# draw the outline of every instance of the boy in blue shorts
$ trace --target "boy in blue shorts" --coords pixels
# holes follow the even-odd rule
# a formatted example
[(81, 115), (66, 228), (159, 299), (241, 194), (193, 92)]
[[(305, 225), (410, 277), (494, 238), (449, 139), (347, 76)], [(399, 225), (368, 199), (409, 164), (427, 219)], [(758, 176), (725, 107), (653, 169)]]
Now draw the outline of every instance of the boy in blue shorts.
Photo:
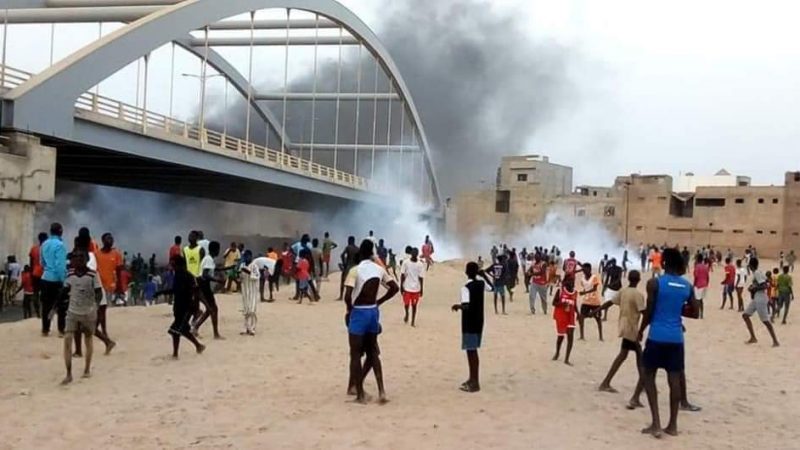
[[(374, 251), (374, 243), (366, 238), (360, 246), (357, 258), (358, 264), (350, 269), (344, 284), (345, 288), (344, 298), (347, 309), (345, 320), (348, 329), (350, 353), (350, 375), (348, 393), (355, 393), (357, 403), (365, 404), (369, 401), (364, 391), (363, 382), (370, 370), (374, 371), (379, 391), (379, 403), (388, 403), (383, 382), (382, 367), (379, 355), (378, 336), (381, 331), (379, 306), (392, 298), (399, 290), (397, 283), (382, 267), (373, 261)], [(381, 284), (386, 285), (386, 293), (378, 299), (378, 294)], [(366, 353), (366, 359), (362, 367), (361, 358)]]
[(481, 344), (484, 319), (484, 292), (490, 292), (495, 288), (486, 275), (475, 262), (469, 262), (466, 266), (465, 272), (468, 279), (467, 283), (461, 288), (461, 303), (452, 306), (453, 312), (462, 311), (462, 350), (466, 351), (469, 369), (469, 379), (460, 386), (460, 390), (467, 392), (476, 392), (480, 391), (479, 374), (479, 361), (478, 350)]

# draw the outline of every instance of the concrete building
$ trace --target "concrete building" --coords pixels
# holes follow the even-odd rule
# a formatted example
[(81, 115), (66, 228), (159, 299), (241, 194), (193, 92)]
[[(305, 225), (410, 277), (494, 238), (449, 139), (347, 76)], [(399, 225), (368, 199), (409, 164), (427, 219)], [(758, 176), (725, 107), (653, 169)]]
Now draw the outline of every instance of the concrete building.
[(754, 246), (764, 255), (772, 256), (793, 249), (800, 254), (800, 172), (787, 173), (784, 186), (751, 186), (749, 177), (733, 176), (722, 170), (713, 177), (715, 185), (700, 185), (706, 177), (698, 177), (690, 183), (684, 177), (679, 191), (670, 175), (634, 175), (618, 177), (612, 187), (582, 186), (565, 188), (565, 183), (572, 178), (571, 168), (550, 163), (546, 156), (504, 158), (498, 171), (497, 189), (462, 193), (449, 203), (447, 215), (448, 230), (467, 242), (477, 234), (488, 235), (495, 239), (508, 239), (541, 223), (548, 213), (599, 222), (622, 241), (635, 245), (646, 243), (688, 246), (694, 248), (709, 245), (741, 252), (750, 245)]
[(623, 228), (627, 230), (629, 241), (672, 245), (676, 244), (694, 247), (708, 245), (732, 249), (740, 253), (751, 244), (759, 249), (762, 254), (775, 255), (782, 250), (799, 249), (787, 237), (786, 228), (790, 227), (787, 213), (792, 214), (796, 210), (784, 204), (791, 195), (798, 195), (795, 191), (800, 189), (800, 183), (790, 182), (794, 177), (787, 173), (787, 184), (783, 186), (698, 186), (694, 193), (677, 193), (673, 190), (671, 177), (665, 175), (625, 177), (617, 180), (618, 185), (621, 181), (629, 191), (626, 196), (629, 215)]

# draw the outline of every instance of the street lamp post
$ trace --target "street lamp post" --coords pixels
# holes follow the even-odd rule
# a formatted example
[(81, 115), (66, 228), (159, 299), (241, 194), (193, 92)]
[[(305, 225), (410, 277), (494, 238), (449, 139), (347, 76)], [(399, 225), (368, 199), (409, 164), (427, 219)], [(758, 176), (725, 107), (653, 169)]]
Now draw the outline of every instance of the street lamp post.
[(630, 188), (632, 183), (630, 181), (626, 181), (625, 184), (626, 195), (625, 200), (626, 209), (625, 212), (625, 246), (627, 247), (629, 243), (629, 221), (630, 199)]

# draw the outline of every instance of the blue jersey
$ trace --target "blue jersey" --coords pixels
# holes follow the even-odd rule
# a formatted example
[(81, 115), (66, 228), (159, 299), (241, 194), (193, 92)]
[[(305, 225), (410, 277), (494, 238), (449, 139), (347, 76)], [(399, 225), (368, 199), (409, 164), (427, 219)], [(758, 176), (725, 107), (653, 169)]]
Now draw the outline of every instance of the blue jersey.
[(687, 280), (679, 276), (666, 274), (658, 278), (658, 291), (650, 324), (648, 339), (656, 342), (669, 343), (683, 343), (682, 314), (684, 304), (689, 300), (691, 293), (691, 286)]

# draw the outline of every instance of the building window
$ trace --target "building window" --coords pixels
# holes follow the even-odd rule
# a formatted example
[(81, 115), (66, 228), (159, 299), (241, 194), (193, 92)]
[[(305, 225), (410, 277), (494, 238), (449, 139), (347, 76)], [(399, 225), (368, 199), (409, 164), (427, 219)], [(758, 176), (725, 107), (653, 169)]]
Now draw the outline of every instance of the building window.
[(659, 201), (666, 200), (667, 200), (667, 197), (665, 196), (659, 196), (658, 199)]
[(678, 217), (689, 218), (693, 217), (694, 202), (692, 198), (687, 199), (683, 199), (675, 196), (672, 196), (670, 200), (670, 208), (669, 212), (671, 216)]
[(763, 204), (764, 203), (764, 199), (763, 198), (759, 198), (758, 201), (759, 204)]
[(743, 198), (737, 198), (736, 200), (735, 198), (735, 203), (738, 204), (743, 204), (745, 203)]
[(757, 229), (756, 234), (763, 235), (763, 230), (758, 230)]
[(606, 206), (604, 209), (604, 217), (615, 217), (615, 206)]
[(792, 235), (795, 236), (800, 236), (800, 232), (793, 232)]
[(520, 182), (527, 182), (528, 180), (528, 175), (526, 174), (517, 174), (517, 181)]
[(657, 230), (661, 231), (665, 231), (668, 229), (665, 227), (659, 227), (661, 226), (657, 227)]
[(496, 213), (510, 213), (510, 191), (504, 190), (506, 191), (496, 191)]
[(777, 204), (779, 203), (779, 199), (775, 198), (773, 198), (772, 201), (773, 204)]
[(597, 195), (597, 191), (593, 191), (593, 196), (596, 197)]
[(576, 211), (576, 215), (579, 217), (585, 217), (586, 213), (585, 209), (579, 209)]
[(775, 231), (770, 231), (770, 234), (773, 235), (777, 235), (777, 232)]
[(695, 207), (724, 207), (726, 203), (725, 199), (721, 198), (698, 198), (695, 202)]
[(794, 175), (794, 181), (796, 182), (800, 182), (800, 172), (795, 172)]
[(738, 229), (736, 229), (731, 231), (735, 234), (743, 234), (744, 232), (745, 231)]
[(636, 230), (639, 231), (643, 230), (643, 226), (636, 226)]

